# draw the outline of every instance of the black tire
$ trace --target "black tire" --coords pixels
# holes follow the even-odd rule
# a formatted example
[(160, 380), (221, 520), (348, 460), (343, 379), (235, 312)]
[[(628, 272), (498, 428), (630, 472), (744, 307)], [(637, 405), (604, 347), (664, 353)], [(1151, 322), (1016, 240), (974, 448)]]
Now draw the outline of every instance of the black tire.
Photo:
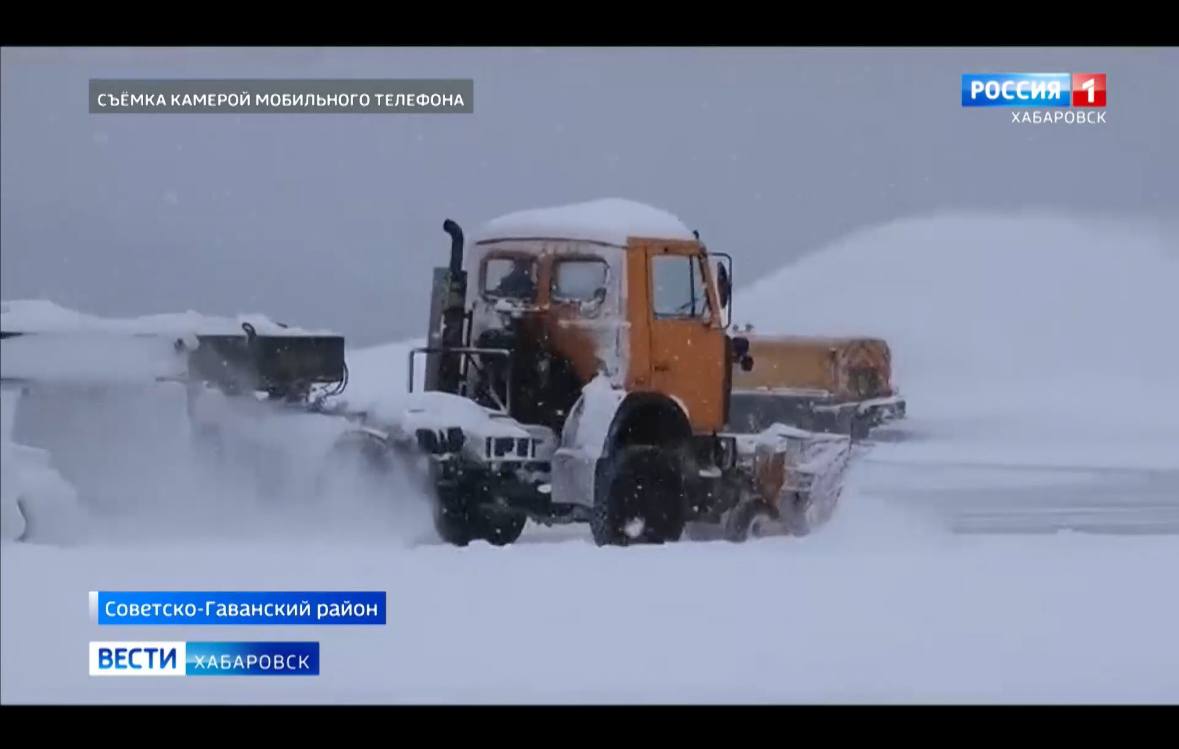
[(433, 516), (435, 529), (441, 539), (448, 544), (463, 547), (473, 541), (484, 540), (495, 546), (502, 546), (517, 542), (528, 520), (525, 515), (479, 505), (470, 501), (470, 495), (463, 492), (462, 488), (451, 486), (438, 486), (436, 490)]
[(593, 538), (598, 545), (627, 545), (637, 543), (660, 543), (679, 540), (683, 532), (685, 523), (684, 479), (679, 461), (673, 451), (656, 446), (638, 445), (623, 448), (615, 453), (605, 474), (605, 485), (597, 491), (590, 522)]
[(478, 511), (477, 521), (474, 525), (477, 531), (477, 537), (482, 539), (495, 546), (502, 546), (514, 543), (518, 540), (527, 522), (526, 515), (496, 510), (483, 509)]
[(452, 488), (439, 486), (435, 490), (433, 513), (434, 528), (443, 542), (462, 547), (467, 546), (477, 535), (476, 523), (472, 517), (472, 513), (460, 494)]

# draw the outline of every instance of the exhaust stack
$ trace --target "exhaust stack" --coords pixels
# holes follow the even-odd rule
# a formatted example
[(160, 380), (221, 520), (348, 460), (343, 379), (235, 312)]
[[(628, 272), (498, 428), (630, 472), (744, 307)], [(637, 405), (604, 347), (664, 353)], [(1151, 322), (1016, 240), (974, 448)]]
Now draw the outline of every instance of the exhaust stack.
[(462, 264), (464, 244), (464, 235), (462, 229), (457, 223), (450, 219), (446, 219), (443, 224), (443, 229), (451, 238), (451, 250), (449, 268), (450, 273), (452, 277), (457, 277), (462, 269)]
[[(449, 264), (444, 267), (435, 267), (434, 272), (427, 336), (428, 346), (433, 349), (444, 349), (464, 346), (465, 306), (467, 287), (467, 273), (462, 268), (464, 245), (464, 234), (458, 223), (448, 218), (443, 224), (443, 229), (451, 238)], [(431, 353), (426, 356), (424, 389), (458, 393), (461, 382), (461, 356)]]

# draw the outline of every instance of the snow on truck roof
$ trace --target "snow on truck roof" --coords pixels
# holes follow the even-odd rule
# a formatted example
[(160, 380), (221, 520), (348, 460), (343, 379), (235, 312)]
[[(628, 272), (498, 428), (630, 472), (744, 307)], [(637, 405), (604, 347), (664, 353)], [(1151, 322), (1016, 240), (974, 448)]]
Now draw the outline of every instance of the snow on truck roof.
[(593, 241), (625, 247), (629, 237), (644, 237), (674, 240), (694, 240), (693, 232), (677, 217), (663, 210), (644, 204), (620, 198), (607, 198), (586, 202), (519, 211), (504, 215), (489, 221), (478, 230), (474, 238), (476, 242), (510, 239), (563, 239)]

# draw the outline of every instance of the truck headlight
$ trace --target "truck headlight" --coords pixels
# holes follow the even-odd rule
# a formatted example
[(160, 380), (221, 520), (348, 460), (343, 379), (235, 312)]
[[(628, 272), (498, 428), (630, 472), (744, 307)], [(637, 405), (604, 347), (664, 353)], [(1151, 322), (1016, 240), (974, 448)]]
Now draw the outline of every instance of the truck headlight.
[(465, 435), (460, 427), (452, 427), (447, 429), (446, 434), (446, 450), (451, 453), (457, 453), (461, 451), (465, 443)]
[(424, 452), (428, 454), (435, 454), (443, 452), (443, 446), (438, 434), (430, 429), (423, 428), (416, 430), (415, 433), (419, 447)]

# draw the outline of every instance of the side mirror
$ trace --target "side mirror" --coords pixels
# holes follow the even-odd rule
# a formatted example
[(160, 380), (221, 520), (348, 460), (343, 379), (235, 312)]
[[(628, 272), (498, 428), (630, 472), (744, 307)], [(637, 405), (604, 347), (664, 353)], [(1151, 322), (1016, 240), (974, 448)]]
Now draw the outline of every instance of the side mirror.
[(732, 289), (731, 282), (728, 272), (723, 263), (717, 262), (717, 282), (719, 301), (722, 308), (727, 308), (730, 302)]
[(709, 251), (708, 255), (716, 259), (715, 282), (718, 302), (720, 306), (719, 312), (723, 320), (723, 328), (727, 330), (732, 323), (733, 297), (732, 258), (728, 253)]
[(750, 344), (748, 338), (738, 336), (732, 338), (732, 350), (733, 360), (738, 363), (742, 370), (746, 372), (752, 371), (754, 364), (754, 358), (749, 354)]
[(589, 316), (596, 316), (607, 298), (607, 289), (604, 287), (597, 287), (594, 291), (589, 299), (582, 301), (579, 305), (582, 314)]

